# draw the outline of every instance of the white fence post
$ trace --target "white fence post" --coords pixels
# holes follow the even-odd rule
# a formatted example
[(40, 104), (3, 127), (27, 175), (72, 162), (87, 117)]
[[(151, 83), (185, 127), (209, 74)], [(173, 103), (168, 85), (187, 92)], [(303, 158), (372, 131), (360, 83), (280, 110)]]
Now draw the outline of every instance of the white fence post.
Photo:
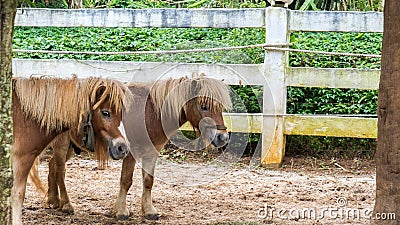
[[(286, 114), (286, 99), (287, 91), (285, 83), (285, 76), (286, 64), (288, 60), (287, 53), (280, 51), (271, 51), (267, 50), (265, 56), (265, 71), (264, 69), (266, 82), (264, 85), (263, 98), (263, 119), (261, 165), (269, 167), (278, 167), (281, 165), (285, 150), (284, 121), (282, 114)], [(287, 43), (289, 39), (288, 24), (288, 20), (289, 10), (278, 7), (268, 7), (266, 10), (266, 44), (283, 43)], [(275, 114), (278, 116), (270, 116)]]

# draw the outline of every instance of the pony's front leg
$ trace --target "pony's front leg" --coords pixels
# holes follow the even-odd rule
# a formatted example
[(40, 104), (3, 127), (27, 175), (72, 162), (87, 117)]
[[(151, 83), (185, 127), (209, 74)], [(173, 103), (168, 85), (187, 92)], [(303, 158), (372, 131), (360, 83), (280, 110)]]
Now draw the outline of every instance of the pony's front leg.
[(54, 155), (55, 153), (53, 149), (53, 157), (50, 159), (49, 164), (48, 183), (48, 190), (46, 203), (46, 207), (56, 209), (60, 207), (60, 202), (58, 186), (56, 181), (57, 179), (56, 173), (57, 169), (56, 162), (56, 158)]
[(13, 154), (12, 158), (13, 162), (12, 161), (13, 173), (13, 184), (11, 197), (12, 217), (12, 225), (22, 225), (22, 211), (26, 188), (27, 178), (30, 170), (32, 166), (37, 155), (31, 153), (23, 154), (19, 154), (20, 152), (18, 148), (17, 144), (14, 144)]
[(67, 160), (71, 157), (73, 153), (73, 149), (71, 148), (70, 147), (70, 139), (68, 134), (63, 134), (61, 142), (58, 143), (59, 149), (57, 152), (55, 148), (56, 162), (56, 180), (57, 184), (60, 194), (60, 208), (64, 213), (73, 214), (74, 212), (73, 206), (71, 205), (66, 188), (65, 183), (65, 175), (66, 167), (65, 165)]
[(59, 208), (66, 213), (73, 214), (74, 210), (71, 204), (66, 190), (65, 183), (65, 164), (68, 159), (72, 155), (73, 151), (69, 149), (70, 141), (68, 132), (64, 132), (55, 138), (52, 143), (53, 152), (53, 156), (49, 163), (49, 171), (48, 180), (49, 186), (47, 204), (53, 208)]
[(115, 205), (116, 216), (118, 220), (127, 220), (129, 217), (129, 211), (126, 205), (126, 201), (128, 191), (132, 184), (132, 179), (135, 166), (136, 162), (132, 155), (133, 154), (128, 154), (126, 158), (123, 161), (120, 179), (120, 188), (118, 196)]
[(56, 174), (57, 183), (60, 193), (60, 209), (65, 213), (72, 214), (74, 213), (74, 209), (70, 202), (66, 188), (65, 183), (65, 164), (67, 160), (71, 157), (73, 153), (73, 149), (68, 147), (70, 146), (64, 146), (62, 153), (62, 157), (63, 156), (58, 162), (57, 166), (59, 169)]
[(143, 183), (142, 204), (142, 211), (146, 219), (155, 220), (159, 219), (158, 218), (158, 214), (156, 209), (153, 205), (152, 201), (152, 197), (151, 193), (153, 185), (154, 179), (154, 174), (155, 164), (157, 159), (156, 155), (151, 157), (142, 159), (142, 169)]

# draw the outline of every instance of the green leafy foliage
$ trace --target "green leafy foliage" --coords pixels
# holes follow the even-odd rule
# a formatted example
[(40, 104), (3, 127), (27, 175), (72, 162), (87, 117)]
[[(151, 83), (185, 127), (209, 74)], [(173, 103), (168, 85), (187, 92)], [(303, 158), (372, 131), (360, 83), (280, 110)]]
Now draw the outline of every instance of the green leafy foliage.
[[(217, 29), (195, 28), (190, 29), (156, 28), (118, 28), (114, 29), (110, 28), (32, 28), (16, 27), (14, 37), (14, 48), (22, 49), (58, 50), (79, 51), (112, 52), (187, 49), (200, 48), (222, 47), (253, 44), (264, 42), (265, 36), (261, 29)], [(19, 53), (14, 56), (18, 58), (30, 58), (45, 59), (54, 58), (59, 59), (63, 58), (92, 60), (145, 61), (151, 61), (158, 62), (162, 61), (177, 62), (234, 63), (257, 63), (263, 61), (263, 53), (262, 49), (247, 49), (242, 50), (195, 53), (188, 53), (165, 55), (66, 55), (62, 55), (31, 53)], [(244, 38), (245, 35), (252, 36), (251, 39)]]
[(67, 8), (67, 5), (66, 0), (50, 0), (46, 2), (45, 0), (20, 0), (18, 4), (19, 4), (18, 7), (23, 8), (50, 8), (63, 9)]
[(382, 0), (298, 0), (293, 3), (292, 8), (302, 10), (328, 10), (332, 11), (336, 10), (343, 11), (382, 11)]
[(261, 112), (262, 104), (262, 96), (263, 98), (262, 86), (256, 86), (236, 85), (231, 85), (231, 90), (234, 94), (230, 95), (234, 106), (231, 112), (252, 113), (259, 113)]
[[(367, 54), (380, 54), (382, 49), (381, 40), (382, 42), (382, 33), (349, 33), (327, 32), (298, 32), (291, 35), (290, 40), (293, 45), (292, 48), (319, 51), (346, 53)], [(330, 56), (321, 54), (299, 53), (290, 53), (289, 62), (291, 66), (296, 67), (336, 68), (345, 68), (380, 69), (380, 58), (345, 56)]]
[(302, 88), (288, 87), (287, 113), (292, 114), (376, 114), (377, 106), (377, 91), (373, 90), (342, 89), (307, 88)]

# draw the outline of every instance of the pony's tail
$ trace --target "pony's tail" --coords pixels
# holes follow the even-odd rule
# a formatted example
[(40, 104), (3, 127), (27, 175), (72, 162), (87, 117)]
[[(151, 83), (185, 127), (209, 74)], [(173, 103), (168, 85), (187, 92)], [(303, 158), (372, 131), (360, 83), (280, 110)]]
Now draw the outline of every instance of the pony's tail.
[(31, 183), (35, 186), (36, 189), (44, 195), (48, 194), (47, 193), (47, 189), (44, 184), (39, 175), (38, 168), (38, 167), (40, 164), (40, 158), (38, 155), (35, 160), (29, 173), (28, 179), (29, 179)]

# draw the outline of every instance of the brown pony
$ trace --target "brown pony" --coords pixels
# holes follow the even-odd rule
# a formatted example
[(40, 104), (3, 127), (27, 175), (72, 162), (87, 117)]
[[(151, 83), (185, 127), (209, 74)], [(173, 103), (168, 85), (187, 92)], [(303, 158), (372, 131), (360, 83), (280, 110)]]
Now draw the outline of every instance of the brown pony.
[(25, 193), (27, 177), (35, 159), (57, 135), (69, 133), (69, 138), (81, 141), (83, 145), (93, 148), (93, 142), (101, 149), (106, 149), (113, 159), (123, 159), (129, 151), (129, 144), (122, 135), (119, 129), (122, 117), (122, 110), (131, 97), (131, 93), (123, 84), (109, 79), (95, 78), (79, 79), (74, 75), (71, 79), (51, 78), (47, 77), (33, 78), (13, 78), (12, 98), (13, 102), (13, 126), (14, 143), (12, 153), (13, 183), (11, 200), (13, 224), (22, 224), (22, 209)]
[[(161, 80), (148, 84), (131, 83), (129, 88), (133, 95), (133, 101), (128, 112), (124, 114), (123, 121), (131, 148), (131, 153), (124, 159), (121, 173), (119, 194), (115, 207), (117, 219), (128, 219), (129, 212), (126, 206), (126, 195), (132, 183), (132, 178), (136, 161), (141, 161), (143, 178), (142, 211), (147, 219), (158, 219), (158, 214), (152, 203), (151, 191), (153, 184), (154, 168), (159, 152), (181, 125), (189, 121), (194, 128), (198, 129), (203, 137), (217, 147), (225, 145), (229, 138), (222, 116), (222, 110), (231, 108), (231, 102), (228, 87), (221, 81), (206, 77), (202, 74), (193, 78), (186, 78)], [(60, 207), (63, 212), (73, 212), (65, 187), (64, 180), (65, 162), (73, 152), (69, 145), (69, 140), (67, 134), (63, 137), (60, 137), (53, 147), (56, 150), (49, 166), (49, 186), (47, 203), (52, 204), (59, 202), (48, 200), (61, 198), (61, 204), (55, 204), (54, 208)], [(105, 157), (98, 157), (100, 165), (105, 165)], [(101, 156), (104, 149), (96, 148), (95, 153)], [(38, 177), (36, 167), (34, 173)]]
[(228, 109), (232, 106), (228, 87), (221, 81), (207, 77), (202, 74), (191, 78), (186, 78), (164, 80), (160, 80), (150, 84), (132, 84), (128, 86), (134, 96), (134, 101), (130, 107), (129, 112), (124, 115), (123, 120), (126, 129), (127, 137), (131, 144), (131, 153), (123, 161), (120, 180), (120, 188), (115, 207), (117, 219), (128, 219), (129, 215), (129, 211), (126, 205), (126, 198), (128, 191), (132, 184), (132, 178), (136, 162), (141, 160), (143, 182), (142, 203), (142, 211), (146, 219), (158, 219), (158, 213), (152, 202), (151, 190), (153, 185), (155, 164), (161, 150), (171, 137), (183, 124), (189, 121), (194, 128), (199, 130), (203, 138), (208, 139), (214, 146), (219, 147), (224, 145), (228, 142), (229, 138), (222, 115), (223, 108)]

